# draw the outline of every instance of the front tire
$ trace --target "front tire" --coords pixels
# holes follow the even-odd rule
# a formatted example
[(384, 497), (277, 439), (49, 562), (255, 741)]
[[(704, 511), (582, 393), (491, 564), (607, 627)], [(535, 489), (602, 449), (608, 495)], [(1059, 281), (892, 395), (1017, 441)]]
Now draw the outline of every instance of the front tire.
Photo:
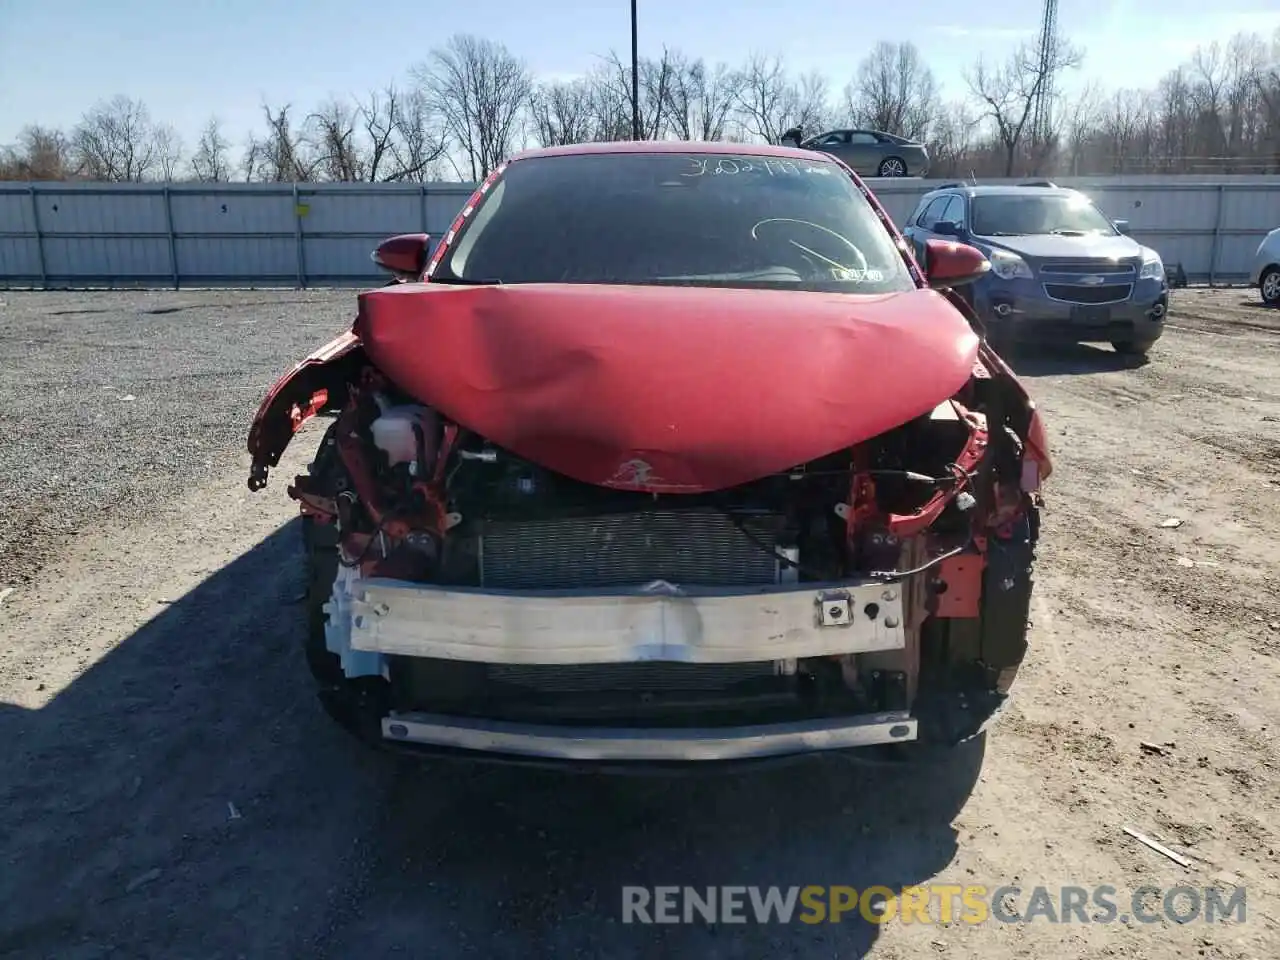
[(1264, 271), (1259, 282), (1259, 289), (1264, 303), (1270, 306), (1280, 306), (1280, 266), (1271, 266)]

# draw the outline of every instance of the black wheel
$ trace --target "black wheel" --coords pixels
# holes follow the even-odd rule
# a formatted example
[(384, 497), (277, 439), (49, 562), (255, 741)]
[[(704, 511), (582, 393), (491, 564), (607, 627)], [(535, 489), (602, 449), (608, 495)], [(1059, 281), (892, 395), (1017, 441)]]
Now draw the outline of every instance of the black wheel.
[(1136, 358), (1145, 357), (1154, 346), (1155, 340), (1121, 340), (1112, 342), (1113, 349), (1120, 354)]
[[(302, 517), (306, 585), (304, 651), (307, 664), (316, 681), (326, 688), (344, 681), (340, 658), (327, 649), (325, 636), (326, 614), (323, 608), (330, 597), (338, 569), (338, 532), (333, 524), (318, 522), (310, 517)], [(333, 441), (334, 427), (330, 426), (309, 469), (313, 476), (323, 478), (334, 475), (340, 469), (336, 446)]]
[(895, 157), (887, 157), (879, 163), (878, 172), (879, 177), (903, 177), (907, 175), (907, 168), (905, 163), (901, 158)]
[(1269, 266), (1260, 277), (1259, 288), (1263, 301), (1270, 306), (1280, 306), (1280, 266)]

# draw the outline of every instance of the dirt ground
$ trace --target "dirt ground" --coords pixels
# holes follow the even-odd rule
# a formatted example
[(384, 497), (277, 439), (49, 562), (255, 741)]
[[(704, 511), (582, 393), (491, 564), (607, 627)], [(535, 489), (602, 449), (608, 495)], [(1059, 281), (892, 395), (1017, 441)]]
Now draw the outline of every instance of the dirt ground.
[[(305, 461), (319, 433), (309, 428), (263, 494), (248, 494), (243, 435), (262, 392), (283, 368), (339, 330), (353, 303), (351, 292), (0, 294), (0, 591), (0, 779), (0, 957), (89, 958), (669, 957), (1242, 958), (1280, 957), (1280, 390), (1280, 317), (1242, 290), (1176, 291), (1168, 331), (1145, 366), (1129, 367), (1107, 348), (1081, 347), (1015, 359), (1047, 416), (1058, 465), (1049, 485), (1029, 658), (1010, 709), (978, 751), (916, 778), (835, 762), (714, 778), (596, 778), (489, 768), (415, 766), (363, 750), (333, 728), (314, 700), (299, 650), (298, 532), (283, 486)], [(1115, 887), (1121, 907), (1139, 886), (1244, 887), (1248, 911), (1244, 923), (868, 923), (633, 926), (621, 923), (622, 885), (924, 884)], [(1124, 834), (1131, 826), (1191, 858), (1184, 868)]]

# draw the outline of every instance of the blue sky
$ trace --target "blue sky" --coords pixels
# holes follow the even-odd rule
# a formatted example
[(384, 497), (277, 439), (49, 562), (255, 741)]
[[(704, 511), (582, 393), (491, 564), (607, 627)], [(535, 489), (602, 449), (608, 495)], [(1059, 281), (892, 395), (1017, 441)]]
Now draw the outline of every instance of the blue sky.
[[(399, 78), (432, 47), (454, 32), (475, 32), (503, 41), (541, 75), (573, 75), (613, 48), (628, 55), (630, 5), (624, 0), (520, 0), (363, 4), (349, 0), (178, 0), (0, 0), (0, 143), (9, 142), (28, 121), (69, 127), (94, 100), (120, 93), (145, 100), (156, 119), (173, 123), (189, 144), (209, 116), (216, 113), (236, 139), (259, 122), (262, 99), (311, 106), (334, 95), (359, 94)], [(980, 52), (997, 57), (1036, 32), (1040, 2), (922, 0), (887, 5), (867, 0), (639, 0), (641, 54), (659, 52), (664, 43), (713, 61), (740, 62), (752, 50), (781, 54), (796, 70), (822, 69), (839, 90), (876, 40), (915, 40), (949, 93), (963, 93), (962, 71)], [(1227, 39), (1242, 28), (1270, 35), (1280, 24), (1278, 0), (1159, 0), (1060, 0), (1059, 29), (1089, 53), (1080, 79), (1096, 78), (1111, 86), (1149, 85), (1202, 42)]]

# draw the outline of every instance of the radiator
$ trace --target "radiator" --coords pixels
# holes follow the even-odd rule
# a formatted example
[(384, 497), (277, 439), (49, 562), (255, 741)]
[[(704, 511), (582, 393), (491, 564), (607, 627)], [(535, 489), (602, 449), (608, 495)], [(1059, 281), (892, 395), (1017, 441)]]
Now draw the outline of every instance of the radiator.
[[(484, 587), (503, 589), (603, 588), (643, 584), (660, 579), (676, 584), (724, 587), (759, 585), (779, 582), (780, 565), (773, 553), (782, 522), (778, 516), (758, 515), (736, 521), (717, 510), (696, 509), (624, 513), (589, 517), (510, 521), (485, 521), (481, 533), (481, 574)], [(739, 524), (752, 533), (750, 537), (739, 528)]]

